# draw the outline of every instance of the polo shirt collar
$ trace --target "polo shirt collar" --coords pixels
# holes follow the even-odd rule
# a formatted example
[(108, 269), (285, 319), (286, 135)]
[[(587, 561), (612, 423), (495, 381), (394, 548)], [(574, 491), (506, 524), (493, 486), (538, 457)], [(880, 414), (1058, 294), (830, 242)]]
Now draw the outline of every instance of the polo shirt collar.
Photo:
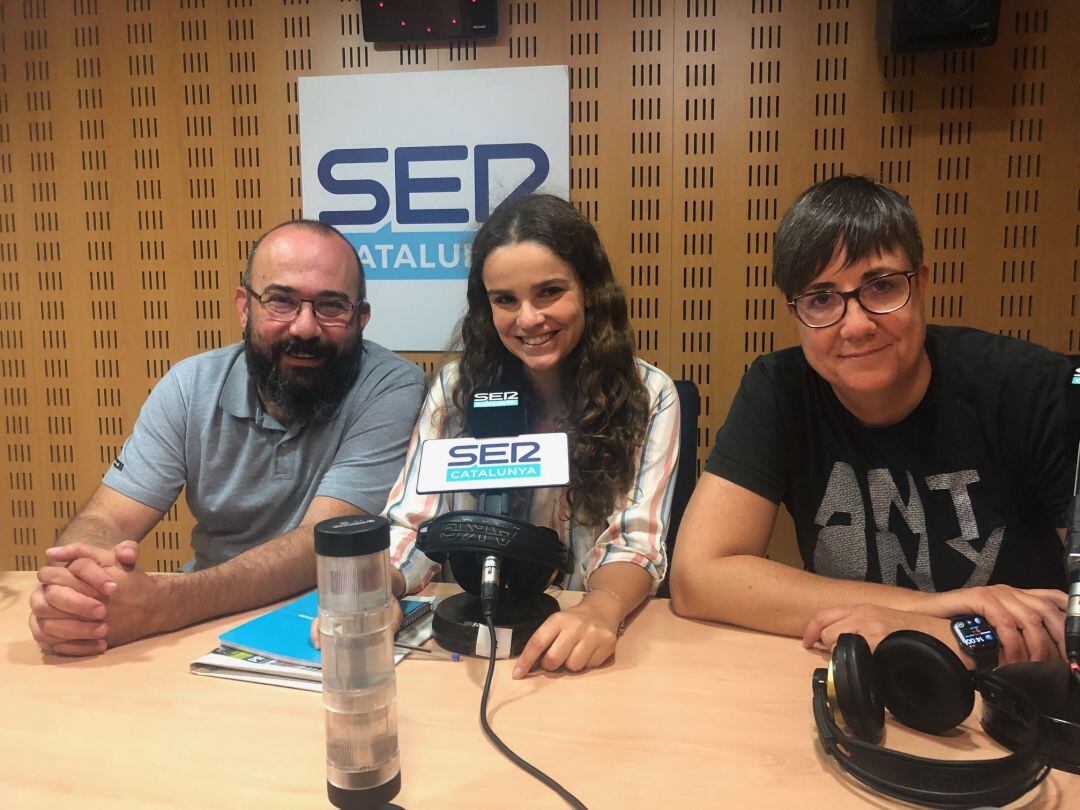
[(219, 401), (222, 410), (238, 418), (255, 419), (262, 409), (248, 367), (245, 351), (242, 346), (228, 373)]

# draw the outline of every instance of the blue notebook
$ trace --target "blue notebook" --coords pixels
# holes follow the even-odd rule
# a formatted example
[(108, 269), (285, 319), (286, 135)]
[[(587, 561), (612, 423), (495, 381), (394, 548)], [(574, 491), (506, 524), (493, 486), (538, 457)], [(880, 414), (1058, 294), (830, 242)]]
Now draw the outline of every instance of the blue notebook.
[[(310, 643), (310, 624), (318, 615), (318, 591), (311, 591), (303, 596), (246, 622), (218, 636), (222, 645), (291, 663), (321, 665), (321, 652)], [(434, 599), (400, 599), (403, 617), (399, 633), (433, 611), (435, 604)]]

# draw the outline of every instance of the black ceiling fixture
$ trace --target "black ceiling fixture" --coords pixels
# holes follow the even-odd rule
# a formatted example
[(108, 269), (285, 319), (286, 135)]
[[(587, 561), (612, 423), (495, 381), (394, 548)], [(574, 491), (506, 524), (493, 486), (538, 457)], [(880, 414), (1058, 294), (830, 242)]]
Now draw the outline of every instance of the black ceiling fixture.
[(368, 43), (439, 40), (487, 37), (495, 37), (498, 32), (497, 0), (361, 0), (361, 10), (364, 38)]
[(1000, 0), (877, 0), (877, 37), (881, 47), (891, 53), (907, 53), (993, 45), (996, 40), (1000, 7)]

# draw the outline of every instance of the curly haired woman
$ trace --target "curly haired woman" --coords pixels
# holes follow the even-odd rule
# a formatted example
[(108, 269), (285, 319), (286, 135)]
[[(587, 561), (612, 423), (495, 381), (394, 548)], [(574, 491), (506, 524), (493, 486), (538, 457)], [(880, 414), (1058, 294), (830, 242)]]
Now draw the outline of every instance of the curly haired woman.
[(467, 293), (467, 309), (459, 328), (460, 361), (446, 365), (432, 384), (413, 434), (405, 467), (390, 494), (385, 515), (392, 521), (391, 556), (396, 594), (418, 591), (440, 568), (415, 547), (416, 529), (426, 519), (473, 502), (471, 494), (421, 495), (415, 490), (419, 451), (424, 440), (463, 435), (467, 407), (475, 390), (495, 384), (515, 387), (526, 401), (531, 432), (564, 431), (570, 438), (570, 486), (533, 490), (517, 516), (537, 525), (553, 528), (569, 547), (574, 567), (561, 586), (587, 592), (579, 604), (552, 615), (534, 634), (518, 660), (513, 677), (523, 677), (531, 668), (580, 670), (601, 665), (612, 656), (623, 620), (655, 591), (666, 570), (665, 537), (678, 444), (678, 401), (673, 383), (663, 372), (636, 358), (625, 298), (593, 226), (567, 201), (548, 195), (530, 195), (502, 203), (479, 230), (473, 243)]

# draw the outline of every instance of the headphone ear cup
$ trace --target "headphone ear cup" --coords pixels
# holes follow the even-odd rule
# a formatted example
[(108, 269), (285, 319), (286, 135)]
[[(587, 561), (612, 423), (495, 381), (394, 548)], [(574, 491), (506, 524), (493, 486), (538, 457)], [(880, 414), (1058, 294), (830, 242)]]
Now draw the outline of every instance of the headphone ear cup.
[(532, 600), (552, 583), (558, 571), (544, 564), (506, 557), (502, 562), (501, 570), (502, 592), (500, 598), (512, 603)]
[(482, 558), (480, 554), (463, 552), (445, 555), (454, 580), (464, 591), (475, 595), (479, 595), (482, 569)]
[(957, 726), (967, 718), (974, 706), (974, 686), (972, 676), (954, 652), (936, 638), (914, 630), (900, 630), (892, 633), (880, 642), (873, 656), (879, 694), (886, 708), (904, 725), (927, 733), (940, 734)]
[(858, 634), (844, 633), (839, 636), (833, 650), (831, 667), (837, 707), (844, 722), (855, 737), (866, 742), (877, 743), (882, 738), (884, 723), (884, 707), (878, 695), (874, 670), (874, 658), (865, 639)]

